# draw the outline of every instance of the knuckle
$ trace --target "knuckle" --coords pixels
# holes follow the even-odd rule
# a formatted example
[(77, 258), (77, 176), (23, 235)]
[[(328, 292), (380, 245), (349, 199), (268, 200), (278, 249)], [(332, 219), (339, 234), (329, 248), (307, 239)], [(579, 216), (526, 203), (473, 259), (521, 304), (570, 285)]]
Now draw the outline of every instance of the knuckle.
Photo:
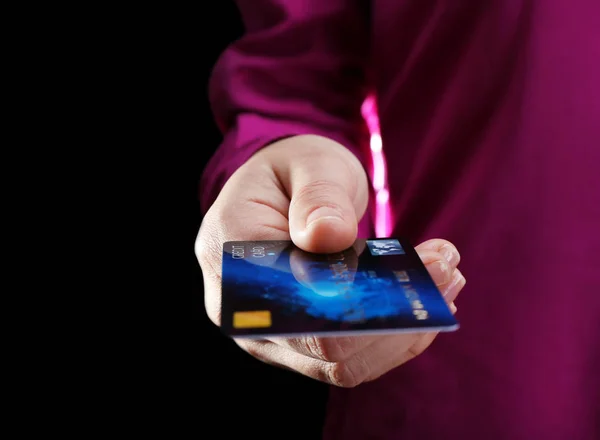
[(323, 344), (317, 337), (313, 336), (309, 336), (301, 339), (301, 343), (304, 347), (305, 351), (312, 357), (319, 359), (326, 360), (325, 355), (322, 348)]
[[(338, 184), (328, 180), (322, 179), (313, 181), (309, 184), (300, 187), (295, 193), (295, 200), (314, 201), (323, 202), (332, 198), (331, 195), (339, 192), (343, 192), (344, 188)], [(334, 208), (338, 205), (332, 204)]]
[(210, 226), (203, 224), (195, 242), (195, 253), (201, 268), (203, 272), (211, 272), (213, 276), (219, 278), (220, 276), (220, 263), (222, 256), (222, 250), (220, 244), (223, 240), (220, 233)]
[(216, 257), (218, 257), (219, 252), (214, 239), (217, 235), (217, 234), (209, 220), (205, 219), (201, 226), (195, 242), (195, 253), (201, 265), (207, 261)]
[(220, 326), (221, 322), (220, 288), (221, 278), (220, 264), (222, 251), (220, 247), (220, 235), (212, 220), (209, 212), (202, 223), (194, 245), (195, 252), (201, 271), (204, 287), (204, 304), (206, 313), (208, 317), (215, 325)]
[(424, 348), (423, 350), (419, 345), (414, 345), (410, 347), (409, 347), (408, 351), (409, 357), (409, 359), (413, 359), (417, 357), (424, 352)]
[(310, 356), (327, 362), (335, 362), (343, 360), (345, 357), (344, 355), (345, 349), (340, 343), (339, 338), (321, 338), (312, 336), (303, 339), (303, 343), (306, 350)]
[(330, 340), (335, 341), (335, 345), (330, 346), (330, 357), (332, 361), (339, 361), (343, 360), (347, 358), (356, 351), (357, 346), (355, 337), (337, 337)]
[(431, 334), (426, 337), (420, 338), (416, 343), (411, 345), (408, 349), (409, 359), (413, 359), (421, 355), (431, 344), (435, 338), (435, 334)]
[(206, 257), (207, 251), (208, 253), (207, 245), (206, 241), (202, 235), (201, 231), (197, 236), (194, 247), (195, 253), (200, 263), (202, 264), (202, 262)]
[(212, 323), (219, 327), (222, 321), (222, 313), (220, 305), (211, 297), (205, 293), (205, 307), (206, 313), (208, 317)]
[(239, 343), (238, 344), (239, 346), (245, 350), (248, 354), (257, 359), (262, 360), (264, 356), (263, 351), (261, 346), (259, 342), (249, 341), (251, 342)]
[(344, 388), (353, 388), (359, 384), (359, 380), (348, 367), (346, 363), (342, 361), (330, 364), (328, 374), (329, 380), (333, 385)]
[(331, 383), (339, 387), (346, 388), (353, 388), (363, 383), (369, 375), (369, 368), (366, 362), (357, 358), (353, 362), (343, 361), (331, 363), (329, 366), (328, 376)]

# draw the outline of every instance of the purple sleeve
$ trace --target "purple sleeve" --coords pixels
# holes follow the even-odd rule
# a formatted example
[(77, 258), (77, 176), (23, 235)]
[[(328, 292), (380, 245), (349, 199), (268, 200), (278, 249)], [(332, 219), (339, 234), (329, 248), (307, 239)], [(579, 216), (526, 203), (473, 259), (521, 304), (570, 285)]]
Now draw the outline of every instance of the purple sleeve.
[(349, 148), (361, 160), (360, 146), (364, 143), (366, 132), (360, 109), (366, 94), (365, 83), (365, 62), (368, 42), (366, 28), (368, 22), (367, 11), (361, 9), (359, 0), (238, 0), (237, 2), (245, 27), (245, 36), (231, 45), (218, 60), (211, 78), (209, 94), (211, 106), (217, 123), (224, 136), (222, 143), (204, 171), (200, 184), (202, 210), (208, 209), (231, 174), (263, 146), (285, 137), (302, 134), (318, 134), (334, 140)]

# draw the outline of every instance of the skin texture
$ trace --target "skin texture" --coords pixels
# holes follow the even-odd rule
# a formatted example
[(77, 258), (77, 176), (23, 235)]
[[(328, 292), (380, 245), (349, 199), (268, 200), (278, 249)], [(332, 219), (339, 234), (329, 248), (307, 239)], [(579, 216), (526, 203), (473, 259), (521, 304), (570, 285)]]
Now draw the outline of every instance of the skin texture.
[[(204, 218), (196, 242), (196, 253), (204, 275), (206, 311), (212, 322), (220, 326), (221, 278), (222, 242), (234, 240), (292, 240), (297, 246), (309, 252), (323, 253), (343, 251), (353, 245), (357, 235), (358, 222), (365, 212), (368, 200), (368, 180), (363, 167), (351, 152), (334, 141), (318, 136), (304, 135), (284, 139), (263, 148), (233, 174)], [(332, 337), (275, 338), (260, 340), (236, 339), (236, 343), (251, 355), (268, 364), (289, 369), (318, 380), (341, 387), (352, 387), (375, 379), (421, 354), (435, 340), (436, 333), (417, 334)], [(415, 248), (454, 313), (456, 309), (454, 302), (466, 282), (459, 269), (460, 255), (452, 243), (442, 239), (433, 239), (420, 244)], [(310, 286), (310, 279), (302, 270), (302, 263), (292, 256), (292, 270), (299, 281)]]

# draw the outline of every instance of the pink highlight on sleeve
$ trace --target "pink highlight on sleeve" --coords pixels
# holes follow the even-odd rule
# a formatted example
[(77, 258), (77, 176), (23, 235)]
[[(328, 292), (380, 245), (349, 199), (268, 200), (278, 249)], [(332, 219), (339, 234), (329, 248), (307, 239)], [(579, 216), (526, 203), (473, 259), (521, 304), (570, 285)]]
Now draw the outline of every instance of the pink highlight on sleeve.
[(385, 157), (383, 150), (382, 139), (380, 134), (379, 123), (376, 104), (374, 96), (369, 96), (364, 101), (361, 108), (362, 115), (366, 123), (370, 133), (370, 146), (372, 158), (371, 181), (376, 197), (375, 232), (377, 237), (388, 237), (391, 233), (392, 220), (391, 215), (391, 210), (389, 204), (389, 194), (387, 182), (387, 169)]

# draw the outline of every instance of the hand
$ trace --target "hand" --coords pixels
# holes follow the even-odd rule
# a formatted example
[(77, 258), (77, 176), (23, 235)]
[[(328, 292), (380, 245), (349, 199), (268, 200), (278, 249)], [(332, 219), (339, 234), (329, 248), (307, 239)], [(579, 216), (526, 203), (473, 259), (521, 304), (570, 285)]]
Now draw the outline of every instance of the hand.
[[(225, 241), (246, 240), (292, 240), (297, 246), (308, 252), (325, 253), (342, 251), (352, 246), (356, 238), (358, 222), (366, 210), (368, 198), (368, 181), (362, 165), (347, 149), (333, 141), (317, 136), (307, 135), (284, 139), (262, 149), (233, 174), (204, 218), (196, 243), (196, 253), (203, 272), (205, 289), (205, 304), (208, 316), (216, 325), (220, 325), (220, 299), (222, 245)], [(364, 382), (373, 380), (422, 353), (434, 340), (436, 333), (321, 338), (317, 337), (271, 338), (262, 340), (234, 339), (240, 347), (263, 362), (292, 370), (321, 381), (343, 387), (352, 387)], [(457, 267), (460, 257), (454, 246), (445, 240), (435, 239), (416, 246), (418, 253), (452, 309), (456, 311), (453, 302), (466, 282)], [(311, 282), (300, 273), (294, 274), (305, 283)]]

